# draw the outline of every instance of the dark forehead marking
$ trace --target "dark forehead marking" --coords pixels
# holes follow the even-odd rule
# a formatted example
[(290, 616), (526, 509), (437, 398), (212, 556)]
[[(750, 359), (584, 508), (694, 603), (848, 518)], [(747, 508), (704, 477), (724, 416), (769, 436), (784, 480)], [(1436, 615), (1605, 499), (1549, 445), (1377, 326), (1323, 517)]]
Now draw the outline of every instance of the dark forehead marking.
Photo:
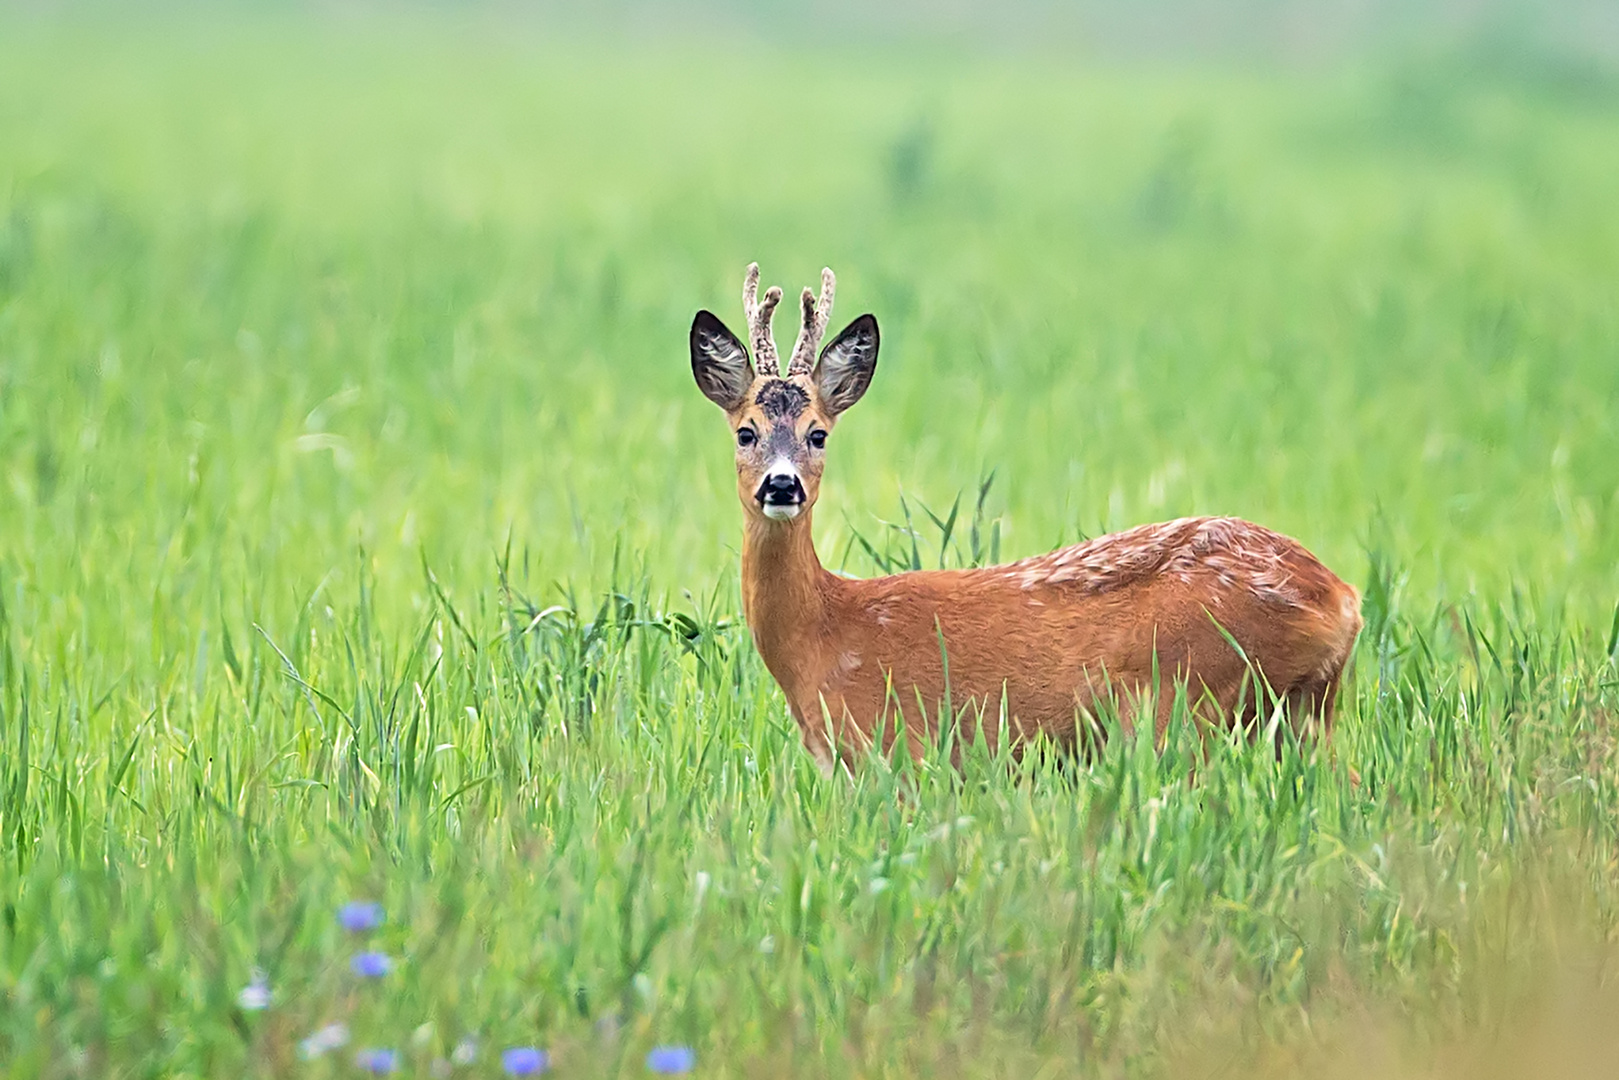
[(800, 386), (782, 379), (774, 379), (764, 383), (755, 395), (755, 402), (770, 419), (779, 419), (799, 416), (809, 405), (809, 396)]

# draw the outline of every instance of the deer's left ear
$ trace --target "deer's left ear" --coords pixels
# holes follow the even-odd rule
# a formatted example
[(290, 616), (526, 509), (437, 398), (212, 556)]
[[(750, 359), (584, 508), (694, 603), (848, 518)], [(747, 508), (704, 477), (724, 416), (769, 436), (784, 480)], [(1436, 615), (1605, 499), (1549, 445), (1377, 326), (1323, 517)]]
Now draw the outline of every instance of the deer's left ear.
[(863, 396), (870, 384), (878, 358), (879, 334), (876, 317), (868, 313), (858, 317), (823, 349), (813, 371), (813, 378), (824, 408), (834, 416), (846, 410)]
[(701, 309), (694, 318), (689, 337), (692, 371), (700, 390), (711, 400), (729, 413), (742, 404), (754, 379), (754, 373), (743, 344), (716, 315)]

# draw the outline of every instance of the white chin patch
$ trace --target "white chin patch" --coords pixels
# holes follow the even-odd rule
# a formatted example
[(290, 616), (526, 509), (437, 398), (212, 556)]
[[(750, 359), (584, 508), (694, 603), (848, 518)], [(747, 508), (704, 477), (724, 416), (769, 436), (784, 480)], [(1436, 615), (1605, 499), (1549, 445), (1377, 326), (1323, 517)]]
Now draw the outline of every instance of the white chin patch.
[(762, 510), (766, 517), (776, 520), (789, 520), (798, 516), (802, 508), (801, 504), (780, 505), (764, 504)]

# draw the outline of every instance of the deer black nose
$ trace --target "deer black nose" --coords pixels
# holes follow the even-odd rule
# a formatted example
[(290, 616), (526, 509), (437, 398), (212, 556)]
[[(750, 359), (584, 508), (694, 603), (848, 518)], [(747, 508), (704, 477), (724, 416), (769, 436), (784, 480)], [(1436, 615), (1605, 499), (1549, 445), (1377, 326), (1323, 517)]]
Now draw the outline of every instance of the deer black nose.
[(765, 477), (755, 496), (761, 504), (769, 506), (797, 505), (805, 500), (805, 493), (798, 476), (793, 473), (772, 473)]

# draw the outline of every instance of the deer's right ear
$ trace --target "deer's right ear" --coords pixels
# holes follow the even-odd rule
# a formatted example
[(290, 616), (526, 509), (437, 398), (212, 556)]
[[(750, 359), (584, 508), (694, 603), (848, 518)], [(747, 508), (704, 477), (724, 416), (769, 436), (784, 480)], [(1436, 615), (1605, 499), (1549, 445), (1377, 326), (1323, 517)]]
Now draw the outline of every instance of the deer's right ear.
[(743, 344), (718, 317), (704, 309), (696, 314), (690, 333), (690, 347), (692, 370), (699, 389), (711, 400), (729, 413), (742, 404), (755, 377)]

